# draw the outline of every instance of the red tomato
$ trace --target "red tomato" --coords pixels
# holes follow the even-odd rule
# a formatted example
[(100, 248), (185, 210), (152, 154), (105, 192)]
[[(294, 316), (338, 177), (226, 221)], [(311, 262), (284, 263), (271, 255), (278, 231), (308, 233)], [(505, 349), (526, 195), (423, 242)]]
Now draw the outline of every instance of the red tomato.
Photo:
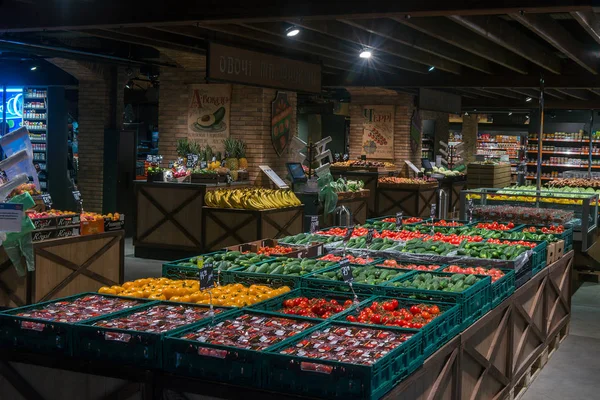
[(377, 314), (373, 314), (370, 319), (371, 323), (376, 324), (380, 324), (382, 320), (381, 317), (381, 315)]
[(420, 314), (422, 310), (419, 307), (415, 306), (411, 306), (410, 308), (410, 312), (414, 315), (416, 314)]
[(356, 317), (352, 315), (348, 315), (346, 318), (347, 321), (352, 322), (357, 322), (357, 318)]

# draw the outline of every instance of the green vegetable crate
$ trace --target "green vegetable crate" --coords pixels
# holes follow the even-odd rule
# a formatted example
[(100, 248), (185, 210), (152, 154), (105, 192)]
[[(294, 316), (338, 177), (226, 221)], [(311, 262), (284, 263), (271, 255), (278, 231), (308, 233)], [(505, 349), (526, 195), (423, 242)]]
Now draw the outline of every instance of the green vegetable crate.
[[(263, 362), (267, 350), (277, 347), (278, 343), (262, 351), (253, 350), (201, 342), (182, 337), (212, 323), (212, 321), (203, 321), (177, 332), (167, 335), (164, 341), (164, 362), (163, 366), (166, 371), (180, 375), (190, 376), (195, 378), (206, 379), (244, 386), (263, 387), (265, 366)], [(264, 311), (260, 312), (249, 310), (235, 310), (226, 314), (215, 317), (214, 324), (218, 324), (226, 320), (234, 319), (244, 314), (250, 314), (262, 316), (283, 317), (279, 314)], [(307, 335), (323, 325), (323, 321), (296, 316), (284, 316), (290, 319), (313, 322), (315, 325), (303, 332)]]
[[(66, 301), (73, 301), (79, 298), (92, 295), (96, 296), (126, 299), (134, 302), (137, 304), (127, 310), (136, 310), (147, 304), (155, 303), (155, 301), (144, 299), (135, 299), (105, 294), (91, 293), (82, 293), (76, 295), (12, 309), (0, 313), (0, 348), (9, 349), (17, 349), (21, 351), (27, 351), (64, 356), (71, 356), (73, 352), (73, 342), (78, 330), (78, 324), (60, 322), (15, 315), (43, 308), (54, 303)], [(101, 317), (107, 318), (117, 313), (109, 313)]]
[[(375, 218), (367, 219), (363, 227), (370, 228), (372, 227), (378, 230), (386, 230), (384, 229), (392, 230), (396, 228), (396, 222), (395, 224), (396, 216), (394, 215), (384, 216)], [(419, 222), (407, 224), (403, 221), (411, 217), (405, 216), (402, 218), (403, 222), (403, 226), (413, 226), (421, 223)], [(394, 222), (383, 222), (384, 219), (392, 219)]]
[[(462, 319), (459, 304), (410, 299), (399, 297), (371, 297), (364, 301), (356, 308), (349, 309), (337, 316), (332, 318), (341, 321), (346, 321), (346, 317), (350, 315), (357, 315), (359, 311), (367, 307), (374, 302), (382, 303), (394, 299), (398, 300), (399, 304), (398, 308), (409, 308), (414, 305), (425, 304), (429, 306), (437, 305), (441, 312), (439, 316), (433, 319), (419, 330), (415, 329), (406, 329), (411, 331), (422, 332), (423, 350), (425, 360), (446, 343), (461, 332), (462, 328)], [(385, 329), (389, 327), (384, 325), (369, 325)]]
[[(418, 332), (410, 338), (371, 365), (363, 365), (329, 360), (325, 360), (280, 354), (282, 350), (294, 345), (312, 334), (317, 330), (333, 329), (347, 326), (375, 329), (369, 325), (333, 322), (321, 325), (315, 329), (293, 337), (269, 349), (264, 358), (265, 372), (264, 386), (271, 390), (303, 396), (333, 399), (345, 398), (350, 399), (366, 399), (375, 400), (380, 398), (389, 391), (400, 381), (422, 366), (424, 358), (422, 354), (422, 333)], [(385, 330), (401, 333), (412, 333), (411, 330), (386, 327)]]
[[(531, 268), (534, 276), (535, 275), (547, 266), (547, 249), (548, 243), (545, 241), (539, 242), (541, 241), (528, 241), (536, 244), (536, 248), (535, 246), (532, 250), (532, 254), (530, 262), (531, 262)], [(506, 240), (513, 241), (513, 240), (506, 239)]]
[[(290, 314), (283, 314), (282, 311), (284, 301), (290, 299), (301, 297), (305, 297), (309, 299), (314, 298), (322, 298), (328, 300), (336, 299), (342, 306), (346, 300), (355, 301), (354, 296), (350, 293), (343, 293), (321, 290), (301, 288), (293, 290), (283, 295), (278, 296), (272, 299), (267, 300), (248, 307), (249, 310), (266, 311), (274, 313), (282, 314), (282, 316), (287, 316)], [(358, 304), (366, 300), (371, 299), (371, 296), (366, 295), (357, 295)], [(345, 310), (337, 314), (335, 314), (330, 318), (334, 318), (345, 313), (349, 310)]]
[[(417, 271), (416, 273), (402, 277), (393, 283), (396, 286), (390, 286), (384, 287), (385, 295), (393, 297), (400, 296), (433, 301), (439, 301), (458, 304), (461, 308), (462, 324), (462, 329), (465, 329), (488, 312), (491, 308), (491, 277), (477, 277), (473, 275), (456, 274), (440, 272), (423, 272)], [(430, 284), (435, 284), (434, 278), (438, 278), (440, 289), (456, 290), (456, 286), (450, 289), (448, 285), (450, 282), (456, 285), (460, 279), (462, 281), (459, 287), (465, 287), (462, 291), (433, 290), (425, 289)], [(419, 288), (409, 287), (405, 287), (402, 285), (415, 281), (415, 278), (419, 278)], [(442, 280), (446, 281), (445, 285), (440, 283)]]
[(268, 284), (278, 286), (288, 286), (291, 288), (299, 288), (301, 285), (301, 278), (314, 272), (318, 272), (337, 265), (335, 262), (320, 261), (313, 259), (279, 258), (257, 264), (244, 269), (240, 268), (232, 271), (228, 271), (224, 276), (224, 283), (240, 283), (248, 285), (253, 284)]
[[(515, 271), (511, 269), (503, 269), (499, 269), (505, 274), (501, 278), (496, 281), (491, 283), (492, 303), (492, 309), (496, 307), (513, 294), (515, 290)], [(436, 272), (444, 272), (444, 269), (448, 266), (443, 266)], [(489, 267), (483, 267), (488, 269), (496, 267), (491, 266)]]
[[(365, 266), (352, 266), (353, 279), (352, 287), (356, 294), (371, 295), (384, 295), (384, 285), (388, 284), (397, 280), (405, 275), (411, 274), (415, 271), (395, 268), (377, 267), (373, 265)], [(352, 292), (348, 284), (343, 281), (339, 267), (336, 265), (322, 271), (318, 271), (303, 277), (301, 284), (303, 288), (319, 289), (329, 291), (340, 291), (350, 293)]]
[[(551, 233), (557, 240), (564, 240), (564, 253), (567, 253), (573, 249), (573, 227), (564, 227), (564, 231), (561, 233)], [(541, 234), (541, 229), (547, 227), (544, 225), (527, 225), (522, 227), (521, 231), (528, 228), (533, 227), (537, 228)]]
[[(208, 311), (209, 306), (196, 304), (173, 302), (157, 302), (140, 308), (124, 311), (114, 314), (108, 318), (104, 317), (95, 318), (77, 326), (77, 333), (74, 337), (74, 346), (73, 352), (76, 357), (92, 360), (100, 360), (150, 369), (160, 369), (163, 365), (163, 339), (167, 334), (181, 331), (197, 322), (163, 333), (157, 333), (93, 326), (93, 324), (103, 320), (108, 320), (122, 318), (151, 307), (162, 305), (167, 306), (182, 305), (186, 307), (200, 308)], [(215, 315), (228, 315), (232, 308), (228, 307), (214, 306)], [(207, 313), (207, 317), (199, 321), (211, 320)]]

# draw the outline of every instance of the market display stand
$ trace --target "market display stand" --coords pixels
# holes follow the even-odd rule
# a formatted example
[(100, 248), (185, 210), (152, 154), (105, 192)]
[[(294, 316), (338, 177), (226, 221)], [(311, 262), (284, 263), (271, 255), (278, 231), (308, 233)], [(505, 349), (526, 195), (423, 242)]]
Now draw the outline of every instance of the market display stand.
[(249, 182), (237, 182), (230, 185), (222, 183), (218, 184), (204, 184), (136, 181), (134, 190), (136, 207), (134, 224), (135, 232), (133, 241), (136, 257), (170, 260), (196, 255), (202, 252), (203, 230), (202, 221), (205, 191), (231, 187), (239, 188), (249, 186)]
[(406, 215), (420, 217), (430, 217), (431, 204), (437, 204), (437, 196), (438, 182), (434, 182), (420, 185), (408, 184), (384, 184), (380, 183), (377, 190), (377, 216), (393, 215), (397, 212), (401, 211)]
[[(90, 291), (97, 291), (99, 287), (116, 285), (123, 282), (124, 266), (124, 233), (122, 230), (97, 234), (55, 239), (38, 242), (33, 244), (35, 271), (29, 272), (23, 278), (17, 275), (15, 268), (4, 250), (0, 250), (0, 307), (16, 307)], [(21, 265), (26, 268), (24, 258)]]
[[(423, 366), (384, 396), (384, 400), (467, 399), (515, 399), (527, 388), (566, 336), (569, 329), (571, 302), (571, 275), (573, 260), (573, 250), (539, 273), (507, 299), (428, 358)], [(9, 351), (0, 353), (0, 392), (12, 400), (25, 400), (57, 398), (92, 398), (101, 399), (128, 398), (137, 394), (140, 399), (163, 399), (166, 392), (174, 392), (189, 398), (197, 398), (191, 394), (221, 399), (299, 399), (294, 396), (177, 376), (117, 365), (66, 358), (55, 358), (37, 354)]]
[(331, 167), (330, 169), (331, 173), (335, 179), (341, 176), (349, 180), (362, 180), (364, 183), (364, 189), (368, 189), (370, 192), (367, 203), (367, 218), (373, 218), (379, 216), (377, 212), (376, 205), (377, 189), (379, 177), (388, 176), (394, 171), (373, 167), (375, 168), (370, 168), (354, 169), (346, 167)]
[(467, 183), (466, 176), (462, 176), (458, 177), (449, 177), (439, 180), (439, 188), (445, 192), (447, 196), (448, 212), (452, 212), (455, 210), (460, 210), (460, 192), (467, 188)]
[[(362, 225), (366, 223), (368, 211), (368, 202), (372, 194), (370, 190), (363, 190), (358, 192), (347, 192), (337, 193), (338, 196), (337, 207), (345, 206), (351, 212), (353, 224), (357, 225)], [(304, 193), (300, 192), (295, 194), (304, 205), (304, 213), (305, 217), (304, 224), (304, 231), (309, 231), (310, 227), (310, 216), (315, 215), (319, 215), (319, 228), (325, 228), (334, 226), (339, 224), (334, 213), (329, 214), (325, 216), (318, 199), (318, 193)]]

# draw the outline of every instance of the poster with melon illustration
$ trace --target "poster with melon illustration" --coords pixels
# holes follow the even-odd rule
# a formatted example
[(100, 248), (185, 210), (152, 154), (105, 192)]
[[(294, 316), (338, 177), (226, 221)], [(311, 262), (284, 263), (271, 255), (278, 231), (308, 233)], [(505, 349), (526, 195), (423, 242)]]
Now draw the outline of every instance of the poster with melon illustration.
[(363, 126), (362, 149), (363, 153), (369, 158), (378, 159), (394, 159), (394, 105), (372, 105), (370, 106), (363, 106)]
[(188, 139), (197, 142), (202, 146), (209, 145), (214, 149), (223, 150), (223, 139), (229, 137), (230, 121), (231, 85), (225, 84), (200, 84), (198, 85), (190, 85), (188, 95), (188, 117), (187, 121), (188, 131)]
[(289, 102), (287, 93), (283, 92), (278, 92), (272, 103), (271, 139), (276, 152), (280, 157), (291, 140), (291, 121), (293, 112), (292, 107)]

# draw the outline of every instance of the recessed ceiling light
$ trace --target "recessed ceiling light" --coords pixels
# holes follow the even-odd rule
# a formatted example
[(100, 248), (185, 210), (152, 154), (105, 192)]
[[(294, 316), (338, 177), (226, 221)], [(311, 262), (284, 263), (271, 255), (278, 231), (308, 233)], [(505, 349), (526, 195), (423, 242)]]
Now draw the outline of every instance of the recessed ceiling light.
[(300, 29), (298, 27), (294, 26), (291, 26), (286, 29), (286, 36), (291, 37), (293, 37), (299, 34), (300, 33)]
[(29, 69), (32, 71), (38, 70), (37, 69), (38, 67), (37, 66), (33, 66)]
[(526, 115), (526, 119), (529, 119), (531, 117), (528, 115)]
[(431, 71), (435, 70), (435, 68), (436, 67), (432, 66), (428, 69), (429, 72), (433, 72)]
[(467, 112), (466, 111), (464, 115), (467, 116), (470, 114)]
[(524, 100), (527, 102), (528, 102), (532, 101), (532, 97), (528, 97)]
[(363, 49), (359, 55), (360, 58), (368, 59), (369, 58), (372, 56), (372, 52), (371, 51), (367, 49)]
[(509, 112), (508, 114), (510, 117), (513, 113), (514, 112)]

